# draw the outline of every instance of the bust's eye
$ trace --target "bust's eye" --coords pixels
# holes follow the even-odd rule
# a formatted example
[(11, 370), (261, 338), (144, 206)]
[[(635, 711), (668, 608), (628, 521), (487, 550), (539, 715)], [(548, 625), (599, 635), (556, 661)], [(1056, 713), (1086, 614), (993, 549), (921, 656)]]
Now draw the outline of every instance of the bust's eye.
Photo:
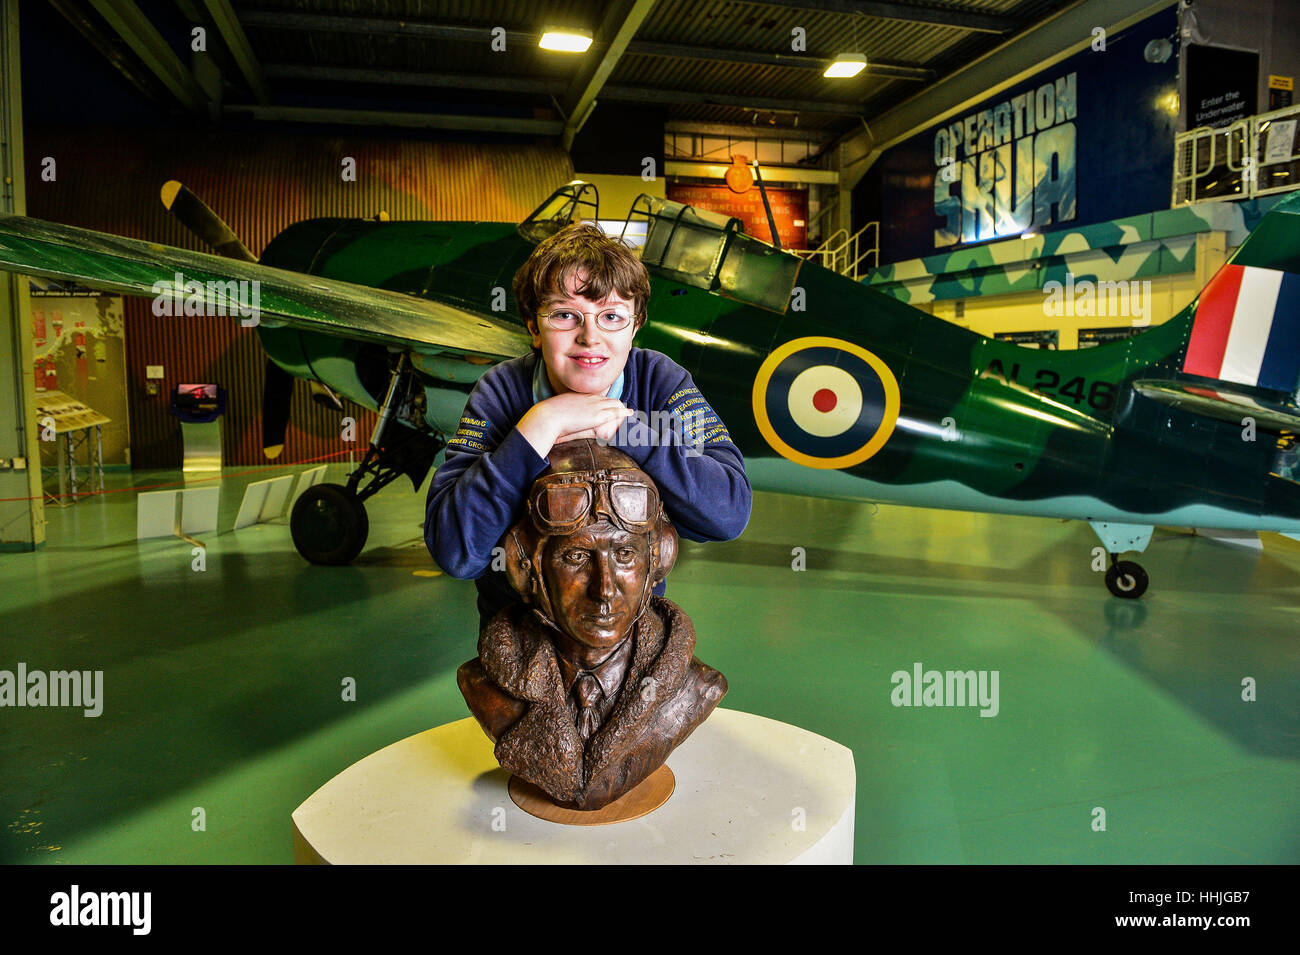
[(625, 547), (619, 549), (616, 553), (616, 559), (621, 563), (630, 563), (634, 561), (637, 555), (635, 549), (629, 547)]
[(562, 558), (566, 563), (574, 565), (581, 565), (587, 561), (588, 557), (587, 552), (577, 549), (573, 549), (563, 553)]

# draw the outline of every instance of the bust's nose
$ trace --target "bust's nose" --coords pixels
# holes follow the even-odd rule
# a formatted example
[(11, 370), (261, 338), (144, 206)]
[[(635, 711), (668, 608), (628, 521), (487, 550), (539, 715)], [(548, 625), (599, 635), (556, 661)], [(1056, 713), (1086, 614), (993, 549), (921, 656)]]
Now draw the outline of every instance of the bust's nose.
[(603, 604), (610, 604), (616, 597), (614, 557), (612, 550), (606, 551), (602, 549), (597, 555), (592, 564), (591, 578), (589, 584), (589, 595)]

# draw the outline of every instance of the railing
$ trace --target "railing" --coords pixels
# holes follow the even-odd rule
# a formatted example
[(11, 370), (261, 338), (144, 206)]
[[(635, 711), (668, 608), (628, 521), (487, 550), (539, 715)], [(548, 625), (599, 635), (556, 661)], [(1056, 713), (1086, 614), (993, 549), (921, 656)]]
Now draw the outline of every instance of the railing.
[(1176, 135), (1171, 206), (1177, 206), (1214, 198), (1247, 198), (1281, 192), (1300, 187), (1300, 153), (1296, 134), (1300, 119), (1300, 106), (1289, 107), (1241, 119), (1224, 128), (1201, 127)]
[[(842, 228), (833, 233), (815, 249), (805, 250), (789, 250), (795, 255), (808, 259), (817, 260), (820, 265), (856, 280), (860, 279), (868, 269), (876, 267), (879, 253), (879, 222), (874, 220), (852, 235)], [(864, 266), (863, 262), (869, 259), (871, 264)]]

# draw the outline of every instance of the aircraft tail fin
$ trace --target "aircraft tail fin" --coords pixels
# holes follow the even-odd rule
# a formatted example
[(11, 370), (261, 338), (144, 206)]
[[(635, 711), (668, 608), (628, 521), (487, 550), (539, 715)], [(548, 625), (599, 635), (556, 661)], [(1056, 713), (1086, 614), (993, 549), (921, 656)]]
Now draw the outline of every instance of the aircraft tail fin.
[(1300, 194), (1289, 198), (1272, 209), (1197, 297), (1193, 326), (1182, 371), (1187, 374), (1293, 395), (1300, 384)]

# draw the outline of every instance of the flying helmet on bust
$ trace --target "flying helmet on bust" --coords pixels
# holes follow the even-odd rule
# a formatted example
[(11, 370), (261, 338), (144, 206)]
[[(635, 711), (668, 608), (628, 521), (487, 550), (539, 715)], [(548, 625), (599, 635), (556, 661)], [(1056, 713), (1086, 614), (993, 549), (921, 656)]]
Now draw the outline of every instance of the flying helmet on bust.
[(649, 536), (650, 562), (636, 616), (644, 611), (654, 587), (670, 573), (678, 552), (678, 534), (663, 510), (656, 483), (626, 454), (591, 438), (557, 444), (549, 454), (550, 466), (534, 481), (528, 496), (526, 512), (501, 540), (506, 553), (506, 573), (513, 587), (546, 624), (556, 629), (551, 598), (541, 569), (543, 550), (549, 538), (570, 534), (589, 524), (606, 522), (628, 533)]

